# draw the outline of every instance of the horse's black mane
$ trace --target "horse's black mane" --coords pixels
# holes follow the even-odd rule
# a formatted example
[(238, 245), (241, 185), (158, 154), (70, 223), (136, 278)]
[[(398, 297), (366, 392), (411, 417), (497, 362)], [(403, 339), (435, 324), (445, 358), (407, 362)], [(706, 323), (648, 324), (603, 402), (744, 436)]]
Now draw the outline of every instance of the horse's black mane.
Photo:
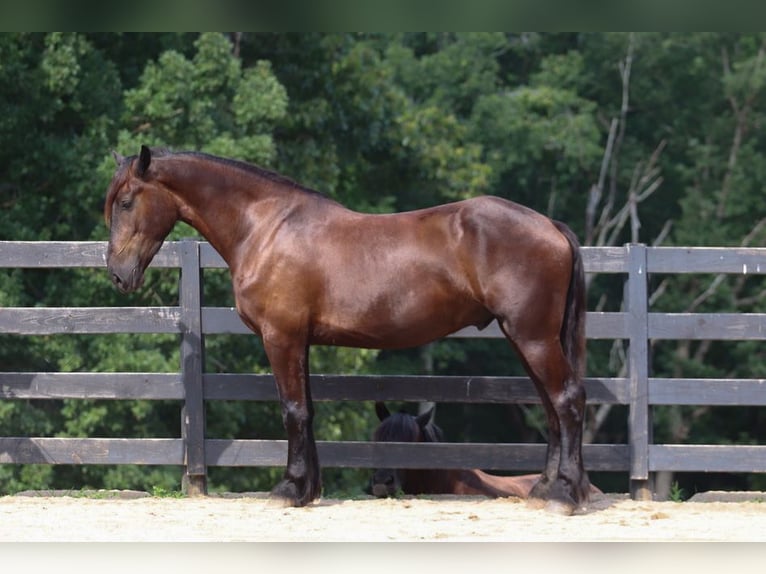
[(174, 152), (167, 148), (163, 147), (156, 148), (151, 148), (152, 155), (156, 157), (164, 157), (174, 155), (179, 155), (190, 156), (222, 164), (236, 169), (240, 169), (247, 172), (266, 179), (275, 183), (286, 185), (300, 190), (304, 192), (316, 195), (326, 199), (331, 199), (323, 193), (303, 185), (286, 176), (245, 161), (222, 157), (198, 151), (184, 151)]

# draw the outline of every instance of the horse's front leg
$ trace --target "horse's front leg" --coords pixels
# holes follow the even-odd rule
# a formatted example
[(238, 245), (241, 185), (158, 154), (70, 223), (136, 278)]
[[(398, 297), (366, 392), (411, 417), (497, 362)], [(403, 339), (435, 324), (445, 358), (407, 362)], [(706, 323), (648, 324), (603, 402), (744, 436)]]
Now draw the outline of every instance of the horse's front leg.
[(309, 383), (308, 356), (308, 345), (287, 340), (264, 339), (264, 346), (276, 380), (284, 426), (287, 432), (288, 448), (288, 459), (283, 479), (272, 489), (271, 496), (290, 506), (304, 506), (321, 495), (321, 478), (316, 447), (313, 431), (313, 420), (314, 412)]

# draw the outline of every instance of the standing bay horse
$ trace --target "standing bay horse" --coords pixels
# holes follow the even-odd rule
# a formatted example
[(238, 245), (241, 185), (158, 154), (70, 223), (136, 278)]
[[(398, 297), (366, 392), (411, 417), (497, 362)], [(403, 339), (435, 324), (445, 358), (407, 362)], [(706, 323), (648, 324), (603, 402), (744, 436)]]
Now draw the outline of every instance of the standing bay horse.
[(287, 465), (283, 478), (272, 491), (272, 496), (294, 506), (304, 506), (321, 495), (320, 473), (313, 429), (314, 412), (309, 385), (308, 354), (312, 344), (392, 349), (419, 346), (471, 325), (482, 329), (495, 320), (518, 353), (542, 400), (549, 430), (546, 466), (529, 494), (552, 511), (570, 514), (589, 497), (589, 480), (583, 466), (581, 448), (585, 395), (582, 379), (585, 351), (585, 294), (583, 266), (577, 238), (567, 226), (507, 200), (487, 196), (415, 211), (383, 215), (359, 214), (280, 175), (246, 163), (195, 152), (173, 152), (142, 146), (139, 155), (124, 158), (114, 153), (118, 166), (107, 193), (104, 216), (110, 232), (106, 266), (113, 282), (124, 293), (141, 287), (145, 270), (176, 222), (181, 219), (199, 231), (228, 263), (237, 310), (244, 323), (261, 337), (276, 381), (288, 443)]

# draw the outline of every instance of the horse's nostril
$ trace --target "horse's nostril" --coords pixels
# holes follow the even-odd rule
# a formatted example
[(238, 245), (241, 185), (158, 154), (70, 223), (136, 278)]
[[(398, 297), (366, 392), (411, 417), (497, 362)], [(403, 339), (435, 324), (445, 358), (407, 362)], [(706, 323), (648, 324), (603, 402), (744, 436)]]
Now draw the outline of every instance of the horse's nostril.
[(112, 280), (115, 285), (121, 285), (122, 283), (122, 281), (120, 277), (117, 273), (112, 273)]

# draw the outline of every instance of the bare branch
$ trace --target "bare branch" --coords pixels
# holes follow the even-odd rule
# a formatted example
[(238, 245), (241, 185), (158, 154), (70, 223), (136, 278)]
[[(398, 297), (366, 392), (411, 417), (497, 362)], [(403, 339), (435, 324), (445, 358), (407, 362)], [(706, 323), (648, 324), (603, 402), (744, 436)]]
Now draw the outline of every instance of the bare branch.
[[(606, 145), (609, 149), (608, 158), (606, 153), (602, 163), (603, 181), (600, 173), (599, 184), (596, 190), (599, 202), (603, 193), (606, 168), (609, 168), (609, 190), (597, 224), (591, 226), (591, 233), (586, 236), (591, 242), (596, 234), (596, 229), (602, 229), (611, 218), (617, 192), (617, 179), (619, 159), (619, 154), (626, 129), (627, 115), (629, 108), (629, 87), (634, 47), (634, 36), (631, 32), (628, 39), (627, 52), (624, 60), (619, 63), (619, 67), (622, 86), (622, 98), (619, 118), (613, 118), (610, 127), (610, 135)], [(595, 211), (598, 201), (593, 206), (593, 219), (595, 219)], [(600, 233), (600, 241), (605, 234)]]
[[(697, 296), (687, 308), (685, 312), (692, 312), (713, 295), (726, 278), (726, 274), (721, 273), (716, 275), (703, 293)], [(758, 221), (747, 235), (743, 239), (740, 243), (740, 247), (747, 247), (753, 239), (766, 225), (766, 217)], [(746, 276), (740, 276), (733, 290), (735, 305), (738, 300), (737, 297), (744, 287)]]
[(763, 300), (766, 296), (766, 288), (755, 295), (749, 297), (737, 298), (735, 302), (737, 308), (747, 307), (755, 304)]
[(740, 245), (742, 247), (747, 247), (764, 228), (766, 225), (766, 218), (761, 218), (751, 230), (743, 239)]
[[(722, 54), (721, 54), (723, 70), (724, 77), (726, 76), (730, 76), (732, 72), (729, 58), (728, 51), (725, 46), (722, 49)], [(736, 100), (733, 96), (729, 96), (729, 101), (735, 114), (735, 115), (739, 115), (739, 108), (738, 104)]]
[[(766, 39), (760, 46), (750, 78), (749, 91), (740, 105), (733, 94), (729, 96), (729, 101), (736, 119), (736, 123), (725, 174), (722, 183), (720, 198), (716, 211), (716, 216), (720, 219), (724, 217), (728, 198), (731, 191), (731, 184), (739, 153), (748, 125), (748, 117), (758, 91), (757, 86), (753, 85), (753, 79), (757, 74), (766, 56)], [(731, 75), (731, 68), (728, 58), (728, 53), (724, 48), (722, 54), (725, 75)]]
[(622, 231), (629, 218), (631, 219), (633, 241), (638, 241), (638, 229), (640, 225), (638, 218), (637, 206), (658, 190), (664, 179), (660, 175), (660, 169), (656, 165), (666, 144), (666, 140), (661, 140), (645, 165), (641, 161), (636, 165), (631, 180), (626, 202), (620, 210), (611, 219), (604, 219), (614, 206), (608, 203), (602, 212), (602, 218), (598, 226), (598, 234), (595, 244), (600, 246), (614, 244)]
[(240, 57), (241, 44), (243, 32), (231, 32), (231, 40), (233, 45), (232, 50), (232, 55), (236, 58)]
[(648, 301), (648, 306), (650, 307), (666, 292), (669, 282), (667, 277), (662, 280), (655, 290), (650, 294)]
[(627, 122), (627, 116), (629, 109), (629, 99), (630, 93), (629, 88), (635, 42), (634, 34), (630, 33), (628, 40), (628, 45), (625, 60), (619, 64), (622, 84), (622, 100), (620, 112), (619, 127), (615, 145), (615, 159), (611, 162), (610, 183), (609, 195), (607, 202), (608, 212), (603, 215), (602, 220), (608, 217), (614, 203), (617, 190), (617, 186), (619, 159), (619, 154), (626, 130)]
[(711, 282), (706, 290), (695, 298), (687, 307), (685, 312), (689, 313), (694, 311), (696, 309), (716, 292), (718, 288), (726, 277), (726, 274), (718, 274)]
[(667, 219), (660, 232), (654, 240), (653, 239), (652, 246), (659, 246), (663, 243), (669, 234), (673, 226), (673, 220)]
[(611, 161), (614, 143), (618, 125), (618, 119), (613, 117), (610, 127), (607, 142), (602, 160), (599, 176), (597, 184), (591, 187), (586, 208), (586, 232), (585, 245), (592, 245), (594, 233), (596, 210), (601, 200), (608, 167)]

